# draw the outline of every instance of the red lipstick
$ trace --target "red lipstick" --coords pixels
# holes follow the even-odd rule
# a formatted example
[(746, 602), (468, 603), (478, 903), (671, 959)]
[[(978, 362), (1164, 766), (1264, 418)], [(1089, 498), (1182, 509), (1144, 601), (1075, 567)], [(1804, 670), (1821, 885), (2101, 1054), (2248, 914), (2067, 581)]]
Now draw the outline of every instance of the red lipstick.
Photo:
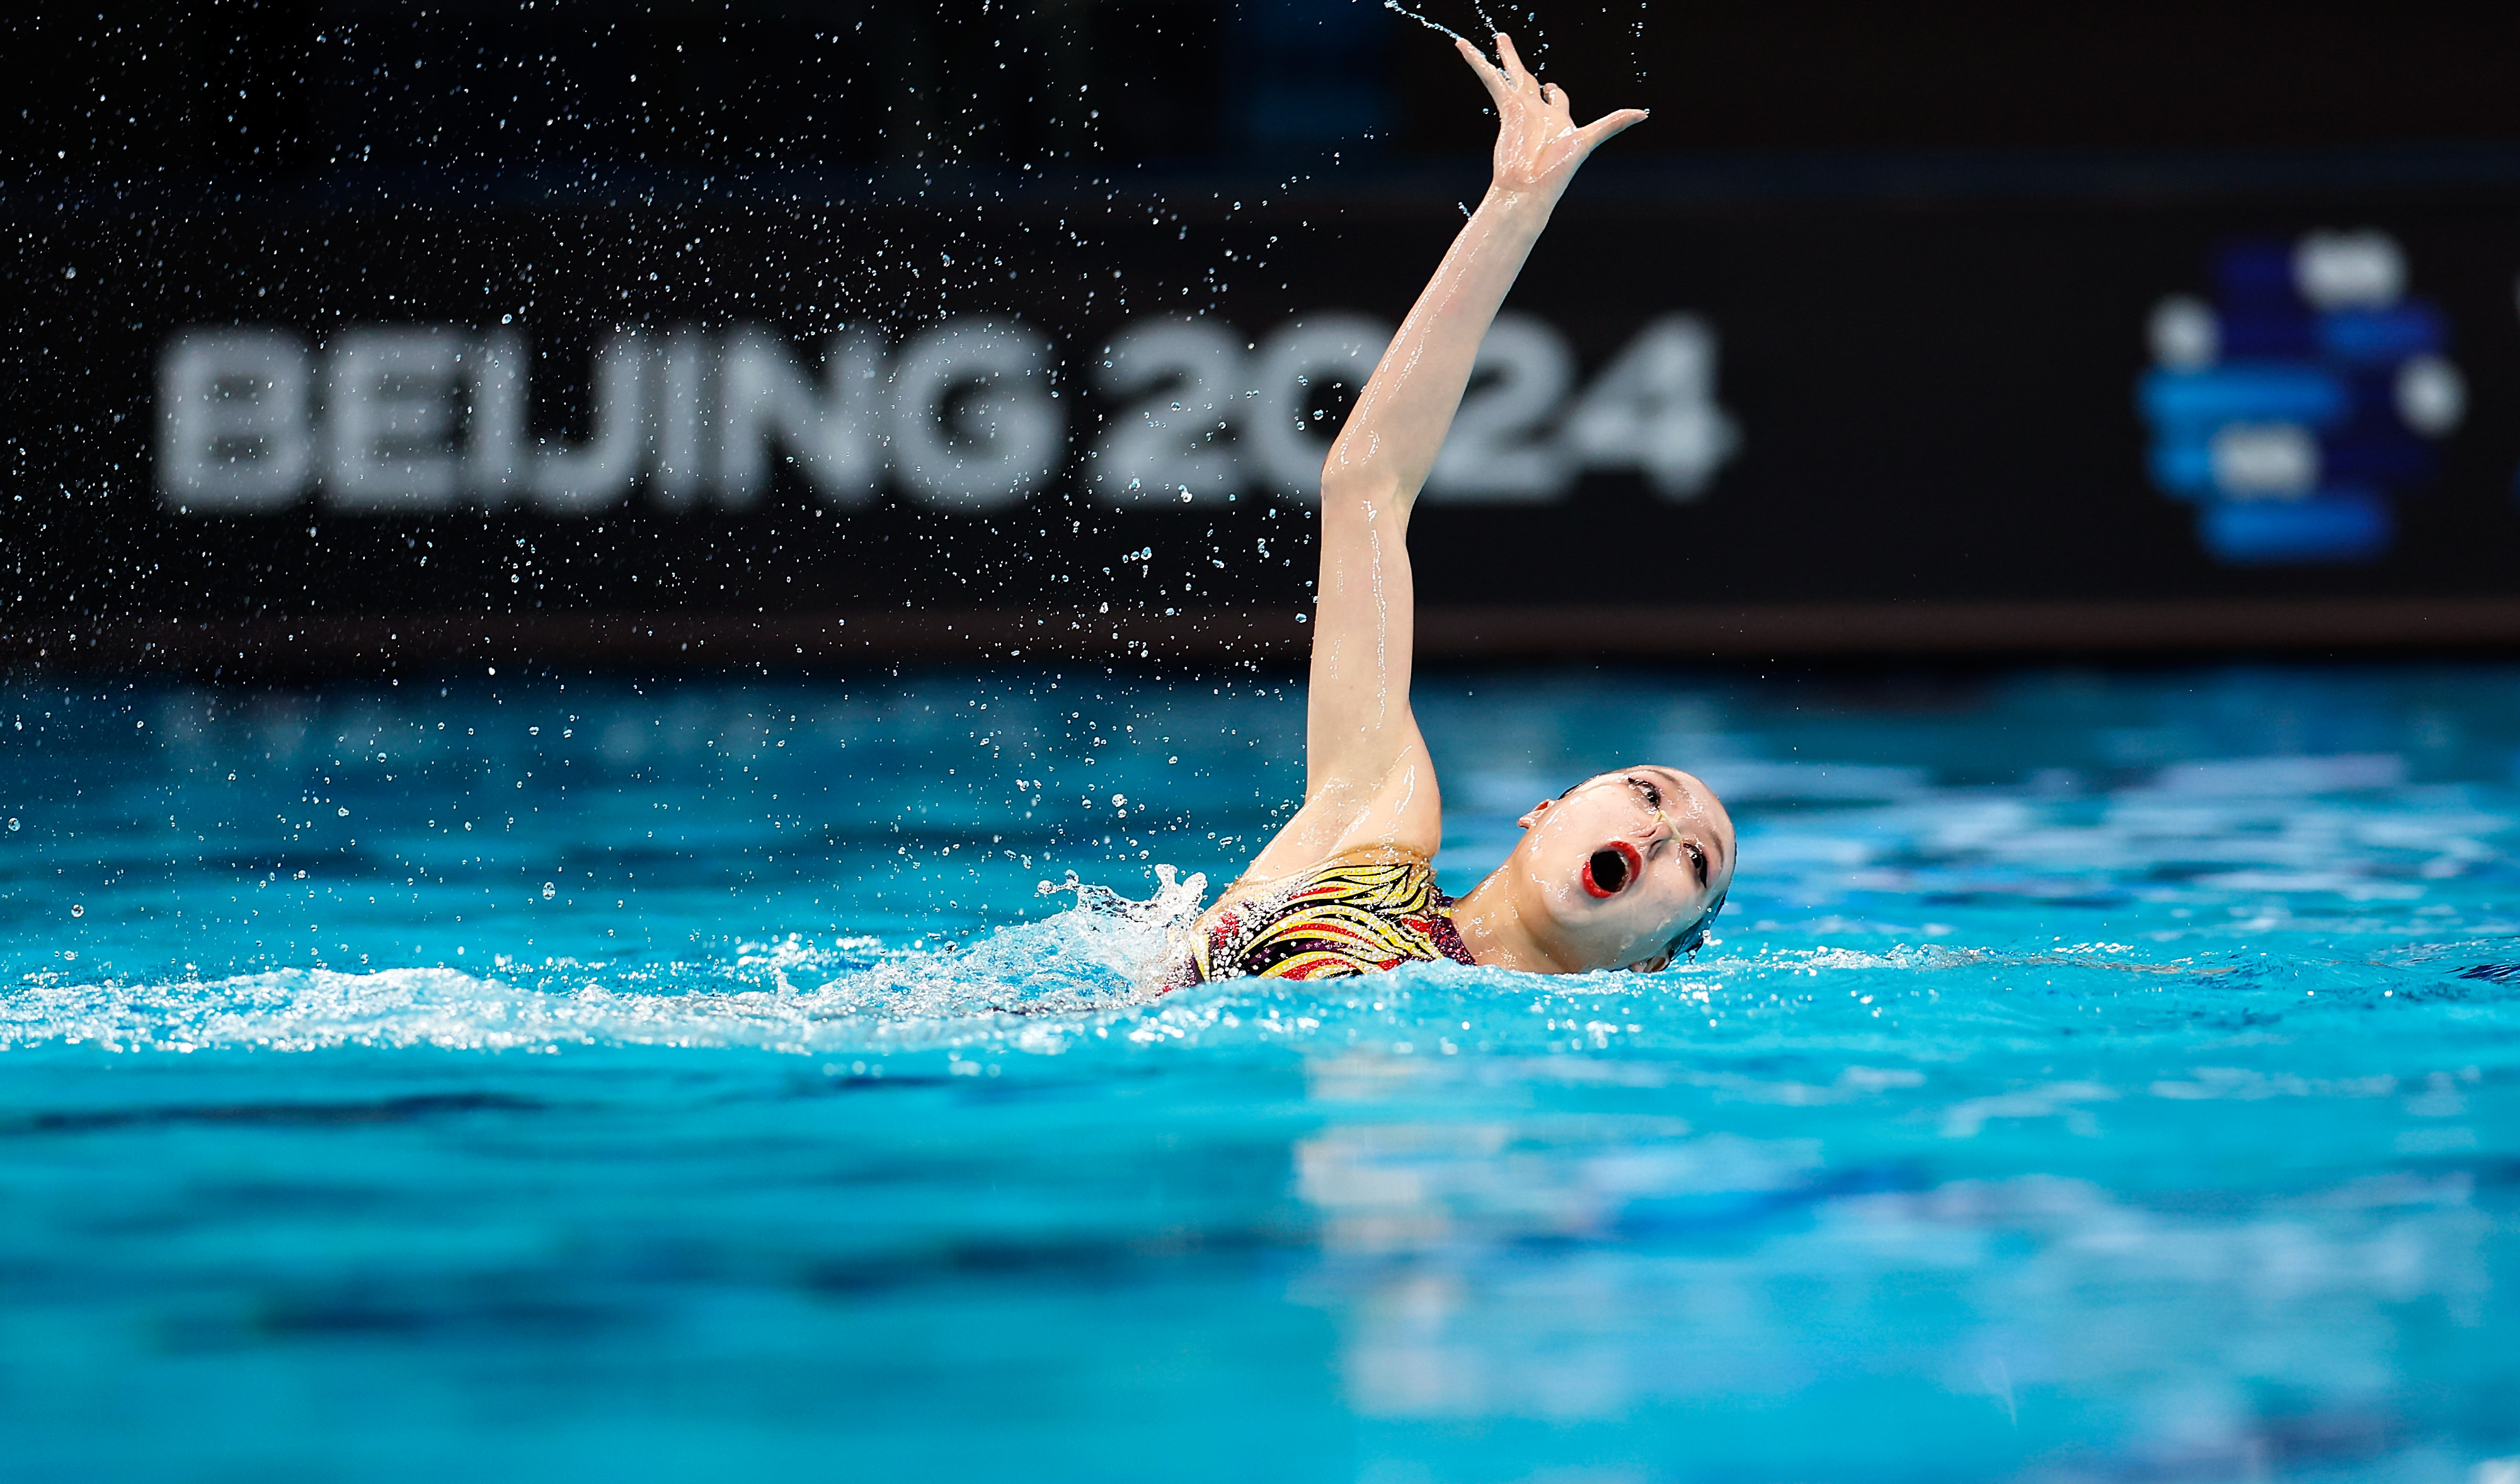
[(1582, 885), (1589, 894), (1598, 899), (1606, 899), (1615, 895), (1636, 880), (1642, 872), (1642, 857), (1637, 848), (1625, 841), (1617, 841), (1593, 853), (1584, 865), (1581, 875)]

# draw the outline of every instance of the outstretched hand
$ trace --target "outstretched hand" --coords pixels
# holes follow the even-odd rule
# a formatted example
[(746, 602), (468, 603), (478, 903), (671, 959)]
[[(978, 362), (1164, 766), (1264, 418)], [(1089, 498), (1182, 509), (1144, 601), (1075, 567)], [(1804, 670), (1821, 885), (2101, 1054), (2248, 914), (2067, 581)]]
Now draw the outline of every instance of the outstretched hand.
[(1501, 31), (1494, 37), (1501, 66), (1485, 57), (1465, 39), (1457, 39), (1457, 48), (1484, 83), (1498, 111), (1500, 125), (1493, 161), (1495, 187), (1517, 194), (1546, 192), (1552, 200), (1596, 146), (1647, 116), (1645, 110), (1622, 109), (1585, 125), (1575, 125), (1568, 94), (1554, 84), (1543, 84), (1524, 67), (1509, 37)]
[(1500, 66), (1464, 42), (1462, 53), (1482, 78), (1500, 114), (1494, 181), (1383, 352), (1325, 461), (1322, 478), (1320, 573), (1307, 702), (1306, 801), (1254, 861), (1247, 875), (1254, 881), (1282, 877), (1349, 849), (1370, 845), (1431, 856), (1442, 842), (1442, 810), (1433, 768), (1409, 700), (1415, 629), (1415, 581), (1405, 537), (1410, 515), (1447, 436), (1497, 313), (1576, 168), (1598, 144), (1646, 115), (1625, 110), (1579, 128), (1564, 91), (1532, 78), (1506, 35), (1495, 37)]

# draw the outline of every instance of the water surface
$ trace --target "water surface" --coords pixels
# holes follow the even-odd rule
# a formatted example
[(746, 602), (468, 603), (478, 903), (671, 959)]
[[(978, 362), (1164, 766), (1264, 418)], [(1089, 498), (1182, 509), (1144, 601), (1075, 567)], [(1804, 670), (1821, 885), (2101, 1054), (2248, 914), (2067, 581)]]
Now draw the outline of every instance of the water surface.
[(1282, 816), (1300, 778), (1301, 691), (1278, 678), (951, 673), (747, 683), (471, 678), (291, 692), (42, 681), (0, 693), (0, 1424), (20, 1478), (681, 1478), (723, 1475), (1424, 1480), (2491, 1478), (2520, 1447), (2520, 669), (2452, 667), (1869, 679), (1598, 673), (1435, 675), (1418, 702), (1448, 791), (1447, 886), (1462, 890), (1508, 846), (1514, 814), (1595, 769), (1652, 759), (1703, 772), (1742, 824), (1742, 871), (1710, 950), (1668, 973), (1545, 980), (1439, 965), (1330, 986), (1218, 984), (1147, 1003), (1130, 978), (1169, 912), (1156, 867), (1220, 884)]

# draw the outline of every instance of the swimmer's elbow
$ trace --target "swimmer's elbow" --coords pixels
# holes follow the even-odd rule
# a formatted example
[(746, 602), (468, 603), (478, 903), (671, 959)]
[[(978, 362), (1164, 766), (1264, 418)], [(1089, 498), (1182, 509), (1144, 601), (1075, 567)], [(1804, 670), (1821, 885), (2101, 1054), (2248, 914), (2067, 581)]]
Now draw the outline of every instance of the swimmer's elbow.
[(1382, 468), (1342, 467), (1334, 463), (1325, 470), (1321, 483), (1321, 496), (1324, 510), (1404, 511), (1414, 500), (1416, 489)]

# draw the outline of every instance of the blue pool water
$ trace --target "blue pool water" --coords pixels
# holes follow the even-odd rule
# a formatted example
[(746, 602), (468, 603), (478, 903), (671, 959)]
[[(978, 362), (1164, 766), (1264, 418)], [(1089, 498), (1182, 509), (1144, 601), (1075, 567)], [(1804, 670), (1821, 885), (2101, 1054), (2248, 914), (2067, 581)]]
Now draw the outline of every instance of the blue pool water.
[(1669, 973), (1543, 980), (1439, 965), (1325, 988), (1226, 983), (1145, 1003), (1129, 976), (1184, 896), (1158, 902), (1158, 864), (1222, 882), (1298, 783), (1301, 694), (1282, 680), (998, 673), (738, 683), (472, 678), (286, 693), (42, 680), (0, 694), (0, 1431), (14, 1479), (1148, 1478), (1355, 1481), (2503, 1479), (2520, 1437), (2520, 669), (2444, 668), (1882, 678), (1437, 674), (1419, 697), (1452, 812), (1443, 875), (1458, 891), (1506, 849), (1513, 814), (1592, 769), (1649, 758), (1699, 769), (1742, 823), (1741, 874), (1714, 947)]

